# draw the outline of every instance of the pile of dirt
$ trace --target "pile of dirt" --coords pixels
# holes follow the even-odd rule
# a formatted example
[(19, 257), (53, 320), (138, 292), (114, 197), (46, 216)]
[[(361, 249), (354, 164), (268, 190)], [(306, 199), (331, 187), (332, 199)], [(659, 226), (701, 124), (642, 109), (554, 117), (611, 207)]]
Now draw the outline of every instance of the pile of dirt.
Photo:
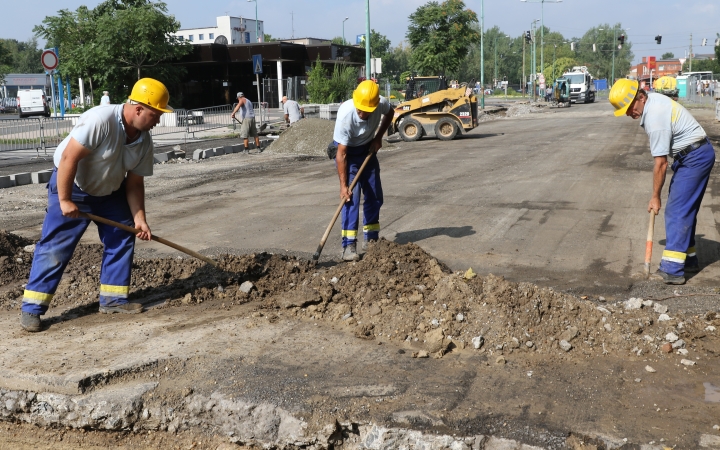
[[(453, 273), (415, 244), (401, 245), (383, 239), (370, 246), (362, 261), (319, 267), (307, 260), (265, 253), (237, 256), (226, 255), (220, 258), (220, 270), (199, 261), (182, 257), (138, 260), (134, 263), (130, 298), (152, 305), (169, 308), (207, 303), (224, 309), (254, 301), (257, 316), (273, 321), (282, 316), (339, 323), (351, 328), (359, 338), (399, 341), (416, 350), (419, 355), (430, 354), (439, 357), (448, 351), (465, 349), (503, 355), (515, 352), (536, 352), (544, 354), (590, 356), (614, 352), (659, 353), (670, 332), (689, 346), (702, 346), (717, 338), (714, 327), (720, 326), (720, 317), (669, 317), (664, 306), (634, 298), (632, 302), (600, 306), (586, 300), (528, 283), (513, 283), (492, 275), (480, 277), (470, 271)], [(88, 305), (97, 302), (102, 249), (100, 245), (83, 245), (78, 247), (54, 298), (53, 305)], [(19, 308), (19, 298), (0, 297), (0, 307)], [(24, 276), (17, 280), (16, 297), (22, 295)]]
[(0, 229), (0, 286), (5, 286), (19, 279), (26, 279), (29, 274), (32, 255), (25, 251), (24, 248), (33, 244), (33, 242), (29, 240)]
[(329, 143), (332, 141), (335, 121), (312, 118), (306, 118), (295, 123), (282, 133), (277, 140), (270, 145), (267, 150), (274, 153), (315, 156), (327, 156), (326, 150)]
[(538, 103), (524, 102), (516, 103), (509, 107), (506, 113), (506, 117), (517, 117), (529, 114), (546, 112), (545, 111), (549, 104), (550, 103)]

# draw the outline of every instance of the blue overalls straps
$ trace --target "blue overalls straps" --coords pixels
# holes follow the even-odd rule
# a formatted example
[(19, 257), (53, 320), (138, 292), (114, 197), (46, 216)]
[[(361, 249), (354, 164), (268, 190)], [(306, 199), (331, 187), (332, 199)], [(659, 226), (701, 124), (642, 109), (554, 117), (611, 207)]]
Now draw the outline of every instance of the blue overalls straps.
[(715, 160), (715, 153), (712, 145), (708, 142), (689, 153), (674, 160), (672, 167), (674, 174), (671, 180), (665, 214), (666, 243), (659, 269), (664, 272), (674, 276), (684, 276), (684, 267), (698, 267), (695, 245), (695, 234), (697, 222), (697, 217)]
[[(380, 209), (383, 203), (383, 194), (380, 176), (379, 162), (376, 155), (373, 155), (363, 171), (353, 190), (351, 200), (345, 203), (341, 214), (342, 230), (342, 248), (357, 241), (359, 222), (360, 193), (364, 194), (363, 211), (363, 233), (366, 241), (378, 239), (380, 230), (379, 217)], [(355, 147), (347, 147), (346, 158), (348, 169), (348, 183), (351, 184), (367, 156), (370, 143)]]
[[(29, 281), (24, 292), (22, 311), (34, 314), (45, 314), (60, 282), (62, 275), (90, 221), (82, 218), (74, 219), (63, 216), (60, 208), (57, 187), (57, 171), (55, 169), (48, 184), (48, 202), (47, 213), (43, 222), (41, 239), (36, 245)], [(115, 306), (126, 303), (128, 298), (135, 239), (132, 234), (104, 224), (96, 223), (100, 239), (105, 246), (102, 258), (99, 301), (102, 306)], [(91, 196), (73, 185), (72, 200), (82, 212), (90, 213), (131, 226), (134, 222), (127, 201), (124, 182), (119, 189), (106, 196)]]

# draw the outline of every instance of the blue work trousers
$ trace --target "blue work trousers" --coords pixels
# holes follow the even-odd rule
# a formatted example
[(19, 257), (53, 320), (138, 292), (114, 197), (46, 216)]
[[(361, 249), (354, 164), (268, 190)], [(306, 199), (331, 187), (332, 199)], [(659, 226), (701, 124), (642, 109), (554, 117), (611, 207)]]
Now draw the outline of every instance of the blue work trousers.
[[(383, 203), (383, 194), (380, 176), (379, 162), (376, 155), (373, 155), (363, 171), (352, 192), (352, 197), (350, 201), (345, 203), (341, 214), (342, 230), (342, 247), (345, 248), (348, 244), (356, 243), (359, 224), (360, 199), (361, 191), (364, 196), (363, 209), (363, 230), (366, 241), (378, 239), (380, 230), (379, 219), (380, 209)], [(348, 183), (352, 183), (358, 171), (368, 154), (369, 144), (356, 147), (347, 147), (346, 157), (348, 168)]]
[(684, 156), (674, 160), (672, 167), (674, 174), (670, 182), (668, 199), (665, 211), (666, 243), (659, 269), (664, 272), (674, 276), (684, 276), (684, 268), (698, 265), (695, 246), (695, 233), (698, 213), (708, 182), (710, 174), (715, 162), (715, 154), (713, 146), (708, 142)]
[[(62, 215), (59, 203), (56, 171), (52, 174), (48, 187), (48, 202), (47, 213), (43, 223), (41, 239), (36, 245), (29, 281), (24, 292), (22, 311), (34, 314), (44, 314), (47, 310), (60, 282), (62, 275), (90, 221), (82, 218), (68, 218)], [(96, 223), (100, 239), (104, 246), (101, 269), (99, 302), (103, 306), (115, 306), (127, 303), (135, 241), (135, 236), (112, 226)], [(130, 226), (135, 225), (127, 200), (124, 182), (119, 189), (106, 196), (92, 196), (82, 191), (77, 185), (73, 185), (72, 200), (82, 212), (94, 214)]]

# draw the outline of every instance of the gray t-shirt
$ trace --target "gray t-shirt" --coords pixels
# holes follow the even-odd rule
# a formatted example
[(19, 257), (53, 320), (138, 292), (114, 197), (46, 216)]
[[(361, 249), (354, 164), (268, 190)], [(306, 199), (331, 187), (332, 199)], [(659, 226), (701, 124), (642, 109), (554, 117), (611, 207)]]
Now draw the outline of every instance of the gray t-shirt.
[(292, 100), (286, 100), (283, 106), (284, 114), (287, 114), (289, 119), (290, 123), (291, 124), (300, 120), (301, 116), (300, 106), (296, 101)]
[(381, 96), (380, 101), (377, 107), (371, 114), (367, 120), (361, 120), (353, 103), (353, 100), (349, 100), (343, 103), (338, 110), (337, 115), (333, 138), (337, 143), (351, 147), (360, 146), (369, 142), (373, 139), (383, 116), (393, 109), (387, 99)]
[(245, 98), (245, 102), (244, 103), (240, 108), (239, 110), (240, 114), (240, 119), (241, 121), (245, 119), (246, 118), (251, 118), (255, 117), (253, 104), (252, 103), (249, 99)]
[(54, 165), (59, 168), (62, 154), (72, 137), (91, 152), (88, 156), (79, 161), (75, 182), (82, 191), (94, 196), (105, 196), (115, 191), (120, 187), (128, 171), (140, 176), (151, 176), (153, 172), (153, 143), (149, 131), (141, 131), (139, 138), (130, 144), (126, 144), (127, 137), (122, 120), (123, 104), (95, 107), (84, 113), (78, 118), (78, 122), (70, 133), (58, 146), (54, 154)]
[(671, 155), (696, 142), (706, 137), (705, 131), (689, 112), (680, 104), (664, 95), (656, 93), (649, 93), (643, 112), (640, 123), (648, 135), (652, 156), (662, 156)]

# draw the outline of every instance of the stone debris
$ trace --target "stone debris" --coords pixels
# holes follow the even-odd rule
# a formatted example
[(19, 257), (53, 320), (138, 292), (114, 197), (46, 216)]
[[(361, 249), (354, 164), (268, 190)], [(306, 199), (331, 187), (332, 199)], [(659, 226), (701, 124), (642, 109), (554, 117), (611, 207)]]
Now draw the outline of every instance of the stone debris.
[(456, 321), (458, 322), (462, 322), (465, 318), (463, 314), (461, 313), (459, 313), (456, 317)]
[(672, 345), (669, 343), (664, 343), (661, 347), (661, 351), (664, 353), (668, 353), (672, 352)]
[(705, 328), (705, 331), (713, 332), (716, 331), (716, 327), (711, 325)]
[(495, 363), (498, 365), (504, 365), (506, 362), (506, 358), (505, 360), (504, 356), (500, 356), (496, 358)]
[(28, 245), (23, 248), (24, 251), (28, 253), (34, 253), (35, 249), (35, 244), (31, 244), (33, 245)]
[(478, 336), (473, 338), (472, 338), (471, 342), (472, 342), (474, 348), (476, 349), (480, 349), (482, 346), (484, 342), (484, 338), (482, 336)]
[(676, 353), (685, 356), (687, 356), (689, 352), (687, 349), (681, 348), (682, 349), (678, 349)]
[(429, 357), (429, 353), (428, 352), (424, 350), (421, 350), (417, 352), (413, 352), (412, 355), (413, 358), (427, 358)]
[(671, 343), (672, 343), (678, 340), (679, 338), (675, 333), (671, 332), (665, 336), (665, 340)]
[(685, 347), (685, 343), (684, 340), (680, 339), (672, 343), (672, 348), (674, 349), (683, 348)]
[(658, 317), (658, 321), (660, 322), (669, 321), (672, 319), (666, 314), (660, 314), (660, 316)]
[(281, 134), (266, 150), (271, 153), (277, 153), (327, 157), (327, 145), (332, 142), (335, 123), (334, 121), (312, 118), (305, 118), (295, 123)]
[(656, 303), (653, 305), (653, 309), (656, 313), (660, 314), (664, 314), (668, 312), (668, 308), (667, 306), (660, 303)]
[(680, 363), (686, 366), (692, 366), (696, 365), (696, 362), (691, 360), (686, 359), (682, 359)]
[(640, 298), (634, 298), (634, 297), (624, 302), (624, 306), (626, 310), (636, 310), (642, 308), (643, 304), (643, 300)]
[(658, 371), (652, 367), (648, 365), (646, 365), (645, 368), (646, 371), (650, 373), (655, 373)]
[(561, 340), (559, 344), (560, 347), (563, 351), (568, 352), (573, 348), (572, 344), (565, 340)]
[(246, 281), (242, 283), (239, 288), (240, 291), (246, 294), (250, 293), (254, 286), (252, 282), (248, 281)]

